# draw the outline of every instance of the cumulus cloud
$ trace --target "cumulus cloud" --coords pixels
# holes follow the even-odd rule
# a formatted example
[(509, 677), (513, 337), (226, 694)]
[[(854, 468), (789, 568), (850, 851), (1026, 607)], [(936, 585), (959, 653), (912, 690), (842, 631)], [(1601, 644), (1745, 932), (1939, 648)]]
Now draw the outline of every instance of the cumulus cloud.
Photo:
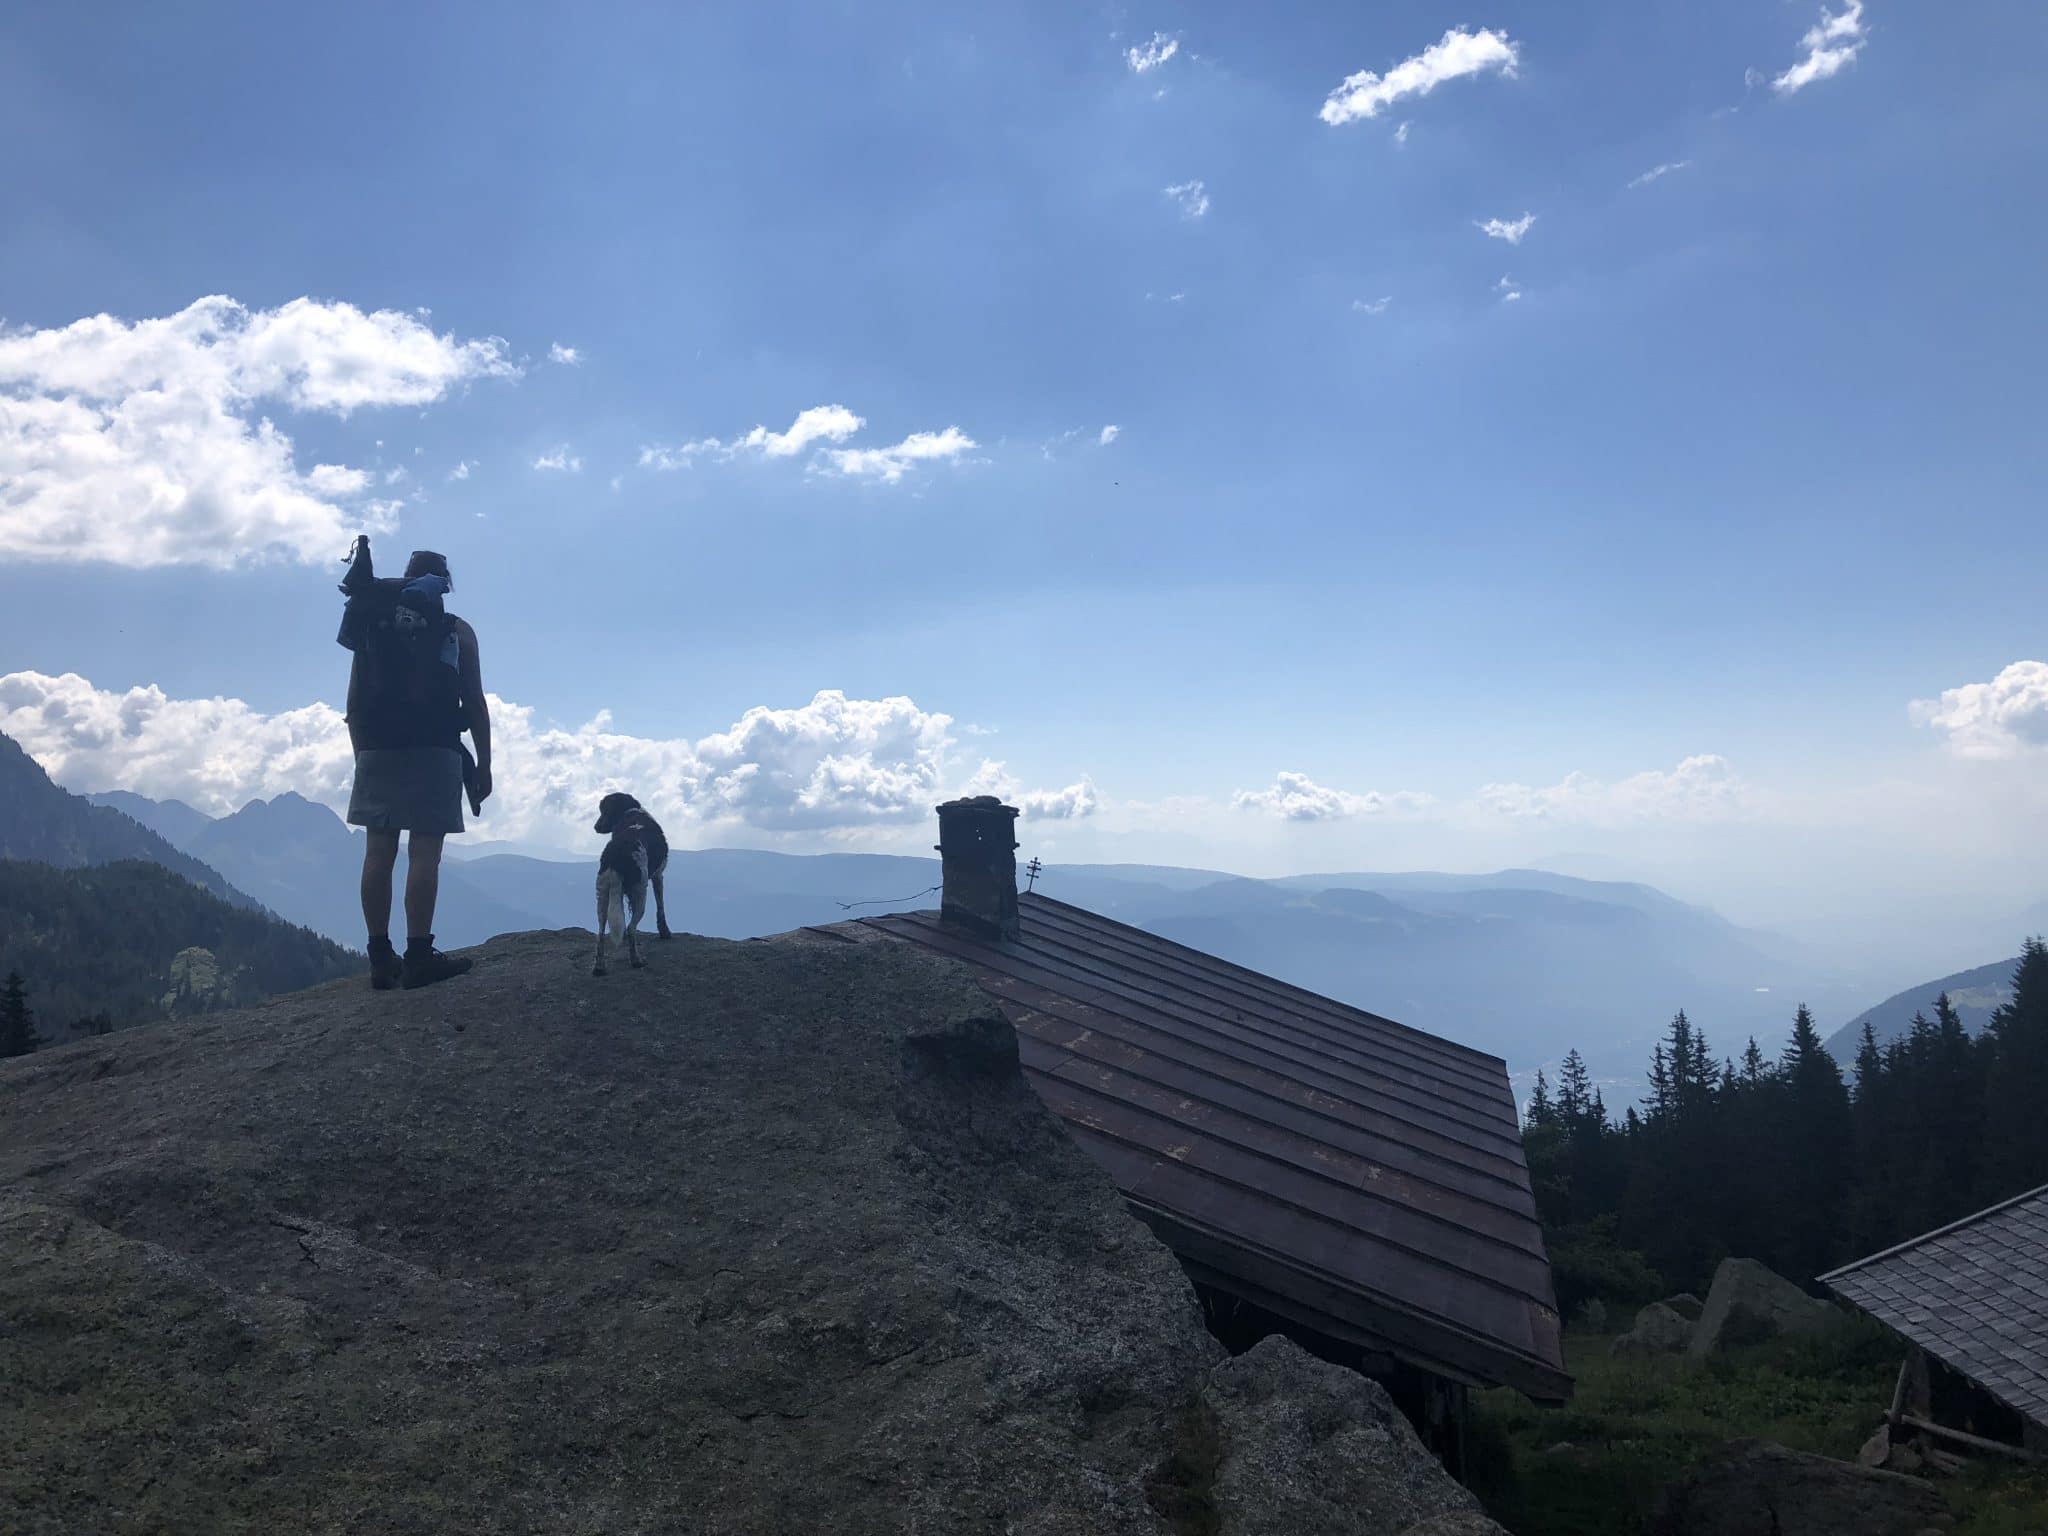
[(1503, 240), (1512, 245), (1519, 245), (1535, 221), (1534, 214), (1525, 212), (1519, 219), (1507, 220), (1492, 218), (1482, 221), (1475, 221), (1475, 225), (1487, 236)]
[(834, 471), (844, 476), (876, 479), (887, 484), (897, 484), (912, 467), (922, 464), (958, 459), (978, 445), (957, 426), (949, 426), (939, 432), (913, 432), (896, 444), (877, 448), (830, 449), (824, 453), (825, 463)]
[[(573, 729), (544, 725), (531, 708), (492, 697), (496, 792), (485, 813), (490, 834), (572, 846), (581, 841), (598, 797), (610, 789), (629, 785), (675, 833), (748, 831), (794, 839), (833, 838), (920, 821), (946, 793), (953, 721), (904, 697), (858, 700), (828, 689), (799, 707), (750, 709), (727, 729), (697, 738), (636, 736), (620, 731), (605, 712)], [(97, 688), (81, 676), (18, 672), (0, 676), (0, 726), (61, 782), (78, 793), (125, 787), (155, 798), (178, 798), (214, 815), (290, 790), (343, 810), (353, 769), (343, 716), (326, 702), (268, 714), (234, 698), (176, 699), (153, 686), (119, 692)], [(1021, 797), (1030, 814), (1072, 817), (1093, 812), (1095, 789), (1086, 782)]]
[(1676, 171), (1689, 167), (1692, 162), (1688, 159), (1675, 162), (1660, 163), (1649, 170), (1631, 179), (1626, 185), (1627, 189), (1633, 189), (1647, 184)]
[(1429, 795), (1411, 792), (1357, 794), (1317, 784), (1305, 774), (1281, 770), (1272, 786), (1261, 790), (1241, 790), (1232, 795), (1232, 804), (1239, 809), (1256, 811), (1293, 821), (1333, 820), (1365, 815), (1380, 815), (1421, 809), (1432, 802)]
[(583, 359), (579, 349), (556, 342), (550, 346), (550, 360), (554, 363), (571, 366), (579, 365)]
[(1576, 770), (1554, 785), (1538, 788), (1516, 783), (1491, 783), (1478, 790), (1477, 801), (1483, 809), (1513, 819), (1610, 826), (1651, 820), (1716, 821), (1738, 818), (1753, 809), (1751, 793), (1724, 758), (1709, 753), (1686, 757), (1673, 771), (1648, 771), (1610, 783)]
[(1511, 277), (1504, 275), (1496, 282), (1495, 291), (1500, 295), (1502, 303), (1519, 301), (1524, 295)]
[[(1075, 783), (1054, 790), (1027, 790), (1011, 775), (1002, 761), (984, 759), (975, 772), (958, 787), (961, 795), (992, 794), (1017, 807), (1028, 820), (1075, 820), (1094, 816), (1101, 807), (1101, 798), (1091, 777), (1086, 775)], [(969, 734), (987, 734), (975, 728), (969, 728)]]
[(475, 461), (462, 460), (450, 471), (447, 478), (456, 481), (467, 480), (475, 466)]
[(574, 454), (565, 445), (537, 457), (531, 466), (538, 471), (577, 473), (583, 468), (583, 461), (580, 456)]
[(1383, 314), (1391, 303), (1391, 296), (1383, 296), (1376, 300), (1353, 299), (1351, 307), (1354, 311), (1371, 315)]
[(498, 338), (463, 340), (433, 331), (423, 315), (300, 298), (273, 310), (252, 311), (226, 297), (211, 295), (170, 316), (130, 322), (102, 314), (60, 328), (0, 330), (0, 555), (26, 559), (103, 561), (131, 567), (190, 564), (220, 568), (273, 559), (328, 561), (355, 531), (388, 532), (399, 503), (349, 504), (368, 487), (345, 466), (327, 465), (300, 472), (290, 437), (262, 412), (265, 405), (346, 418), (360, 408), (429, 405), (473, 379), (518, 375)]
[(2008, 759), (2048, 749), (2048, 661), (2021, 660), (2004, 667), (1990, 682), (1971, 683), (1945, 690), (1937, 699), (1915, 701), (1910, 709), (1917, 723), (1944, 733), (1951, 749), (1961, 756), (1976, 759)]
[(1327, 97), (1319, 112), (1322, 122), (1334, 126), (1374, 117), (1394, 102), (1410, 96), (1427, 95), (1445, 81), (1490, 72), (1513, 77), (1518, 61), (1518, 46), (1501, 33), (1485, 28), (1474, 34), (1460, 27), (1449, 29), (1439, 41), (1388, 70), (1384, 75), (1364, 70), (1349, 76)]
[(1115, 424), (1108, 424), (1103, 426), (1098, 437), (1098, 445), (1106, 447), (1118, 439), (1121, 433), (1121, 427)]
[(1198, 219), (1206, 215), (1210, 207), (1210, 200), (1202, 180), (1196, 179), (1183, 183), (1169, 186), (1163, 189), (1163, 195), (1175, 201), (1183, 217), (1187, 219)]
[(1404, 119), (1398, 126), (1394, 136), (1397, 144), (1405, 144), (1409, 137), (1413, 122)]
[(1156, 31), (1148, 42), (1126, 49), (1124, 56), (1130, 72), (1144, 74), (1161, 67), (1179, 52), (1178, 37)]
[(1820, 21), (1806, 32), (1800, 41), (1805, 55), (1770, 82), (1779, 95), (1789, 95), (1819, 80), (1830, 78), (1849, 64), (1867, 43), (1867, 33), (1862, 20), (1863, 0), (1850, 0), (1839, 15), (1822, 8)]

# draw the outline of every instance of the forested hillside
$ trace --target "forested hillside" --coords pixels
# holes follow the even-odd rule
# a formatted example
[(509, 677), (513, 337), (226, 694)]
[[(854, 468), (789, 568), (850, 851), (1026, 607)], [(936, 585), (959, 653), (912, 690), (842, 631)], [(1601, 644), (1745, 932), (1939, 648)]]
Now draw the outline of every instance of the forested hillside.
[(154, 863), (133, 860), (78, 870), (0, 859), (0, 974), (19, 973), (43, 1044), (63, 1043), (79, 1033), (235, 1007), (351, 973), (362, 967), (362, 959), (313, 933), (257, 911), (234, 907)]
[(55, 785), (40, 765), (10, 738), (0, 734), (0, 859), (28, 860), (63, 868), (101, 865), (120, 860), (140, 859), (157, 864), (237, 905), (253, 907), (257, 904), (205, 863), (170, 844), (164, 837), (115, 808), (94, 804)]
[(1751, 1038), (1736, 1058), (1719, 1052), (1682, 1012), (1651, 1055), (1649, 1098), (1613, 1119), (1576, 1051), (1568, 1057), (1555, 1090), (1541, 1075), (1526, 1117), (1525, 1142), (1563, 1306), (1569, 1313), (1591, 1297), (1630, 1301), (1703, 1285), (1722, 1256), (1750, 1256), (1801, 1282), (2048, 1180), (2048, 944), (2029, 939), (2012, 973), (2012, 995), (1975, 1040), (1944, 997), (1902, 1036), (1881, 1044), (1867, 1028), (1848, 1075), (1826, 1050), (1806, 1008), (1798, 1010), (1790, 1039), (1774, 1060)]

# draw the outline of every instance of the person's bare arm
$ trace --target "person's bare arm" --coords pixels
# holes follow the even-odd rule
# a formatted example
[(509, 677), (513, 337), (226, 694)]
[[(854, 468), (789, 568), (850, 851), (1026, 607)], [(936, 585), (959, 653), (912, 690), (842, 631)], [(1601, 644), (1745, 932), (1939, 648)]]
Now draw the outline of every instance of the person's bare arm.
[(491, 731), (487, 701), (482, 680), (477, 640), (473, 629), (467, 622), (457, 619), (457, 632), (460, 645), (460, 684), (465, 722), (473, 740), (477, 767), (479, 800), (489, 796), (492, 785), (492, 756)]

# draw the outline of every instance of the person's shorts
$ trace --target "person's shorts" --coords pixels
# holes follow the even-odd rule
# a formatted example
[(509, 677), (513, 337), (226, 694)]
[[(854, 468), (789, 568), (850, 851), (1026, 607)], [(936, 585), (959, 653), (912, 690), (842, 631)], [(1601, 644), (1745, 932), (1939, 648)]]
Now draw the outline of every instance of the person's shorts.
[(464, 791), (462, 753), (452, 748), (367, 749), (356, 752), (354, 778), (346, 821), (370, 830), (443, 834), (462, 833), (465, 829), (462, 807)]

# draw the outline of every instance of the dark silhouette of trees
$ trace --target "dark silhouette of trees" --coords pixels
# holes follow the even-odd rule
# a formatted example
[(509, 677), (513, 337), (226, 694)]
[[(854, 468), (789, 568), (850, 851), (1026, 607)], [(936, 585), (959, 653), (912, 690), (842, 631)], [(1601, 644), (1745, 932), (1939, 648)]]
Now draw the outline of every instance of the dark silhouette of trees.
[(35, 1027), (34, 1016), (27, 1003), (27, 991), (24, 979), (18, 971), (10, 971), (0, 995), (0, 1059), (30, 1054), (42, 1043)]
[(1750, 1038), (1738, 1061), (1716, 1061), (1705, 1032), (1681, 1011), (1652, 1050), (1647, 1095), (1612, 1122), (1577, 1051), (1565, 1057), (1554, 1092), (1545, 1078), (1527, 1107), (1524, 1144), (1565, 1310), (1594, 1295), (1624, 1302), (1705, 1283), (1722, 1256), (1751, 1256), (1802, 1282), (1852, 1258), (1886, 1247), (2048, 1181), (2048, 943), (2027, 942), (2015, 973), (2012, 1001), (1998, 1011), (1981, 1039), (1972, 1041), (1946, 995), (1902, 1037), (1883, 1044), (1866, 1028), (1847, 1082), (1803, 1005), (1777, 1061)]

